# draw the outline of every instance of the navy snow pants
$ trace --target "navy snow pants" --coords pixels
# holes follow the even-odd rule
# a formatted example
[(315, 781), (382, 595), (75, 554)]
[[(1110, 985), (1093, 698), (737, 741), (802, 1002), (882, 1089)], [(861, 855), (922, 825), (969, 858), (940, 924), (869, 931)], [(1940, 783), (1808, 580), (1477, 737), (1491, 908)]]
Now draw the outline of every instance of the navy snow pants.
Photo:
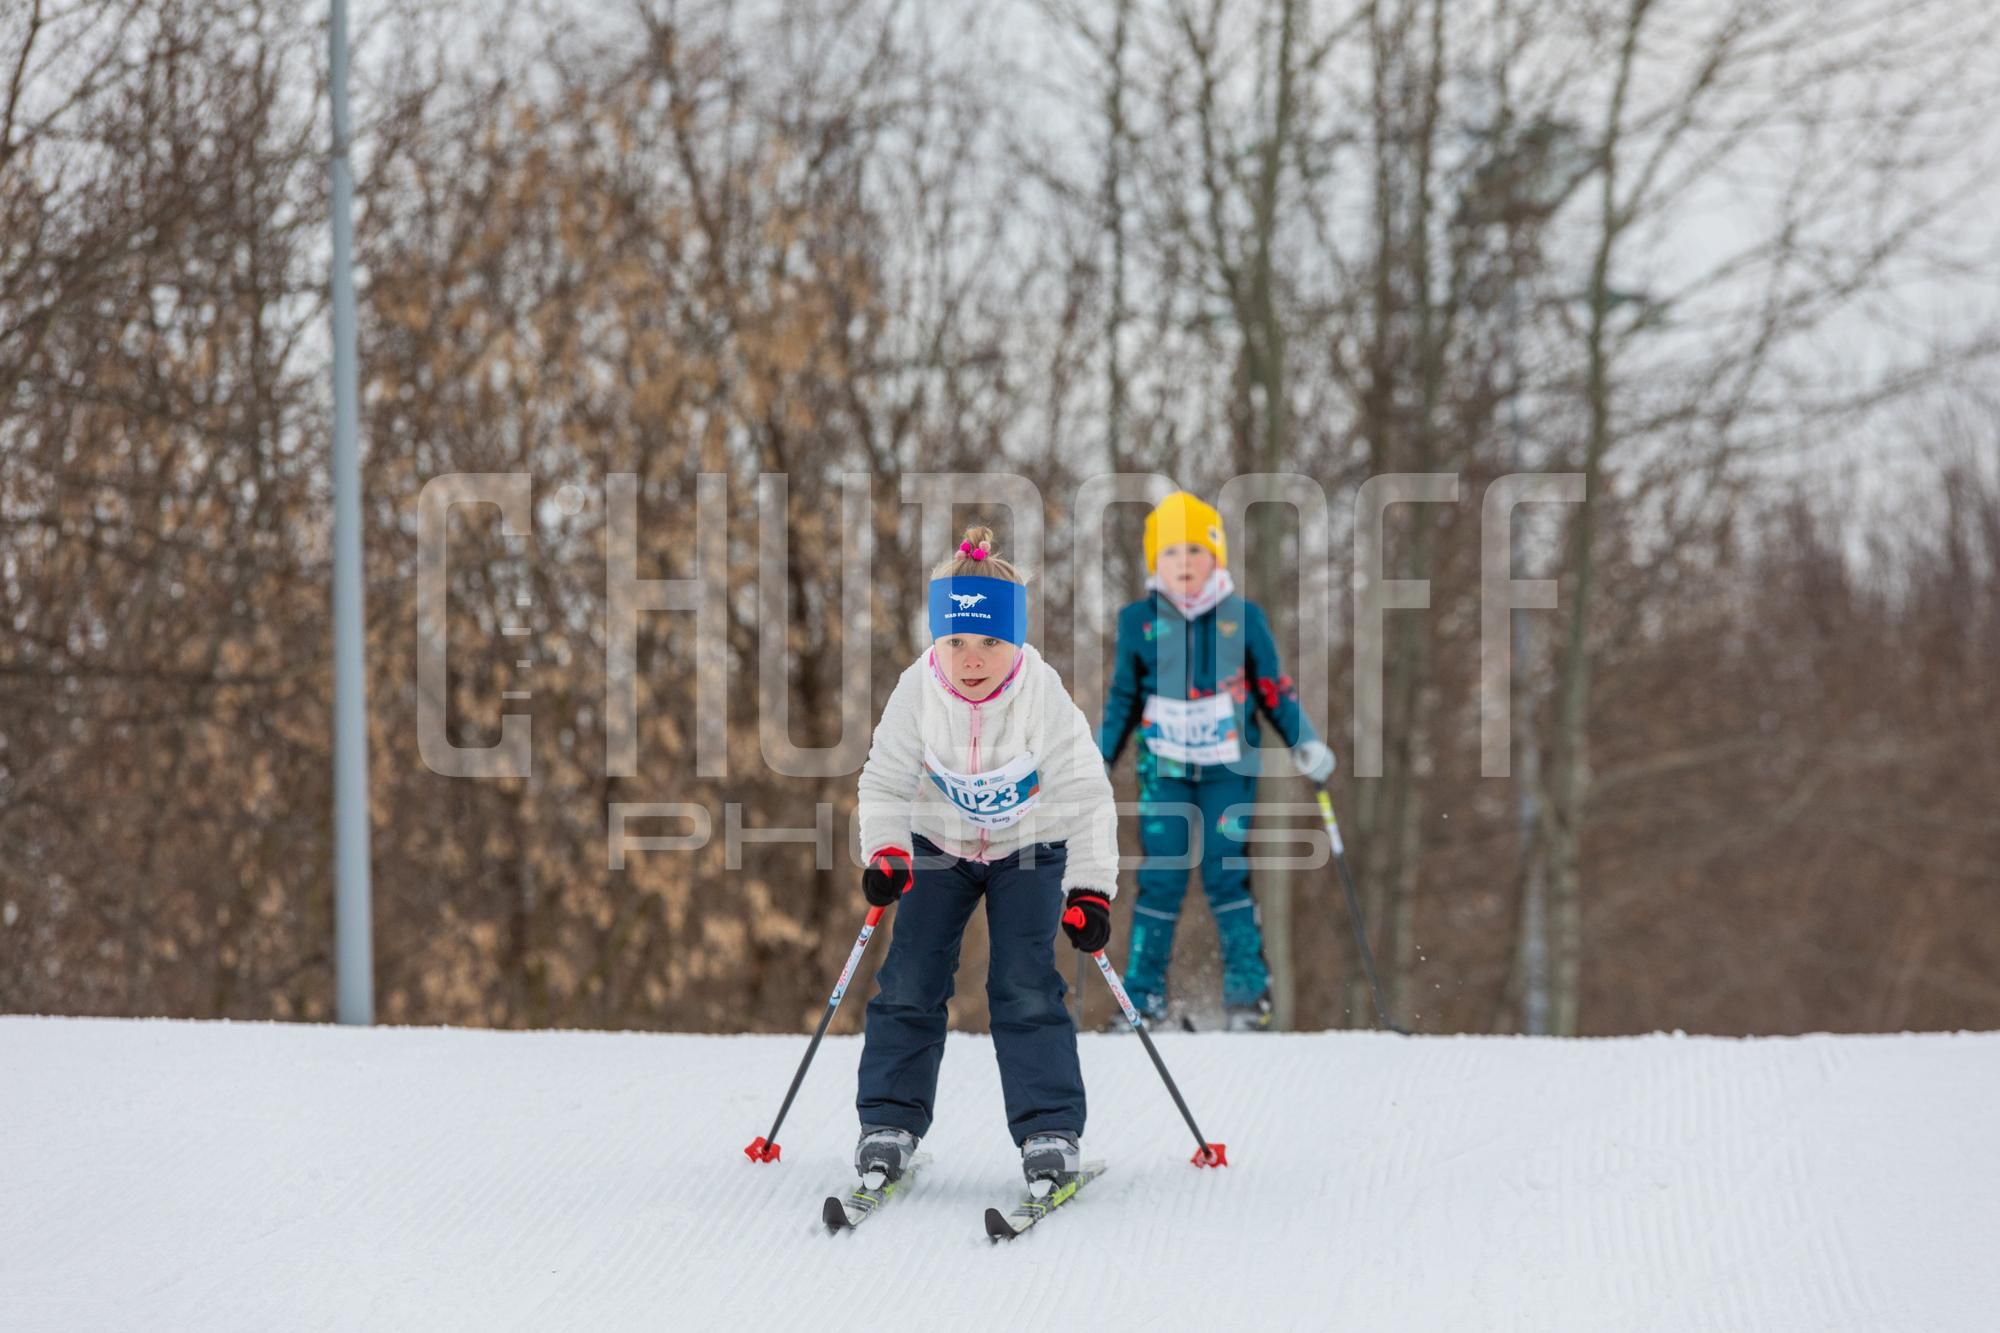
[(1066, 846), (1061, 842), (1031, 845), (992, 863), (959, 860), (919, 836), (914, 843), (914, 887), (897, 903), (889, 952), (877, 976), (878, 992), (867, 1007), (864, 1045), (859, 1070), (857, 1109), (863, 1126), (894, 1126), (923, 1137), (930, 1129), (963, 931), (982, 895), (985, 899), (991, 951), (987, 986), (992, 1034), (1011, 1135), (1017, 1145), (1033, 1134), (1059, 1130), (1082, 1135), (1086, 1109), (1074, 1022), (1064, 1004), (1066, 987), (1054, 960), (1054, 945), (1062, 909)]

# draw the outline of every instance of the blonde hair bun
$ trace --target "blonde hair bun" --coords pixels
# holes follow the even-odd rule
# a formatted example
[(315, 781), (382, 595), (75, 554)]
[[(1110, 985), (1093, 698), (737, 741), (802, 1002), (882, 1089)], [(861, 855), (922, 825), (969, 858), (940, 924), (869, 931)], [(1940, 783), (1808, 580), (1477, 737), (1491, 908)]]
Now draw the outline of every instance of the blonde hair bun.
[(959, 546), (931, 570), (931, 578), (982, 576), (1023, 584), (1027, 582), (1027, 575), (996, 554), (993, 529), (985, 526), (974, 526), (966, 529)]

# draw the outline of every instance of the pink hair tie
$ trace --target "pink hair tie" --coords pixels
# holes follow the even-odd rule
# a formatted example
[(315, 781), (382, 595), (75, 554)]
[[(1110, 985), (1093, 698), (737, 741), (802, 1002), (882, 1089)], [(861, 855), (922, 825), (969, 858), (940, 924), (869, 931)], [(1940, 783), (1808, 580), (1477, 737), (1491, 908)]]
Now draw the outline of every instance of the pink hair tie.
[(961, 554), (970, 554), (975, 550), (970, 542), (966, 541), (961, 543), (959, 550)]
[(975, 561), (981, 561), (986, 558), (986, 552), (982, 549), (975, 549), (971, 551), (971, 558)]

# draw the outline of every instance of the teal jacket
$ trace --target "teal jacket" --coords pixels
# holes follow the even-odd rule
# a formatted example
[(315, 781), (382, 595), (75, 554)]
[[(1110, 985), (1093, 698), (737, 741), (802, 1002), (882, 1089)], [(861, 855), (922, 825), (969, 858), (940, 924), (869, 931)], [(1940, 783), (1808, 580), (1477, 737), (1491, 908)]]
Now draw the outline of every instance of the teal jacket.
[(1108, 763), (1115, 763), (1134, 729), (1153, 730), (1144, 718), (1149, 696), (1194, 700), (1225, 693), (1231, 697), (1240, 753), (1235, 762), (1209, 765), (1154, 756), (1157, 776), (1197, 781), (1254, 778), (1259, 771), (1259, 711), (1267, 715), (1288, 747), (1317, 738), (1291, 678), (1284, 674), (1265, 612), (1233, 592), (1212, 610), (1189, 622), (1165, 595), (1155, 594), (1123, 607), (1118, 615), (1115, 670), (1099, 735), (1099, 749)]

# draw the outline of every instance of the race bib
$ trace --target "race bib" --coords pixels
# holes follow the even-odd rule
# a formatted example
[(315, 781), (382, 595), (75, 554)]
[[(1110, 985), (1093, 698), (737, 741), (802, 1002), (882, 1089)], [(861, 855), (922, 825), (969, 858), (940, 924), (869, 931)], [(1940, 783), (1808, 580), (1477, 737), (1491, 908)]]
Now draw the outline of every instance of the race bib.
[(1224, 765), (1238, 760), (1240, 749), (1233, 699), (1227, 694), (1217, 694), (1198, 699), (1182, 700), (1155, 695), (1148, 698), (1143, 717), (1145, 742), (1154, 755), (1179, 762), (1203, 765)]
[(996, 769), (976, 774), (964, 774), (948, 769), (928, 746), (925, 749), (925, 772), (965, 820), (986, 829), (1006, 828), (1020, 821), (1037, 804), (1040, 788), (1038, 761), (1033, 753), (1024, 753)]

